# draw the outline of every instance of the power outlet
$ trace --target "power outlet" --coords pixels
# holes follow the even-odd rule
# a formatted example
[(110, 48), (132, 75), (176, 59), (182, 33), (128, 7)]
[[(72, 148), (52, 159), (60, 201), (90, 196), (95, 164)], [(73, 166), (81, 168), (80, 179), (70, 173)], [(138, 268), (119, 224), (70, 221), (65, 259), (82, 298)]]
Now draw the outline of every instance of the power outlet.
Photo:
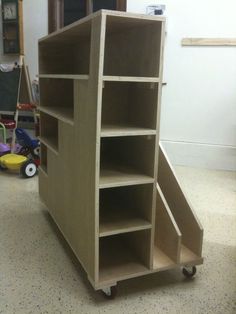
[(151, 15), (163, 15), (166, 8), (166, 5), (162, 4), (155, 4), (147, 6), (146, 10), (146, 14)]

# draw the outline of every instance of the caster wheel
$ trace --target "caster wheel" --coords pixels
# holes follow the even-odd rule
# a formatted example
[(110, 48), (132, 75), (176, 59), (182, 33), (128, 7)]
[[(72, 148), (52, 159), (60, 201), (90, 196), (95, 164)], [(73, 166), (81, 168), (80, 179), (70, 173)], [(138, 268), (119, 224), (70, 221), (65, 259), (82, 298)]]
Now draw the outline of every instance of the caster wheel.
[(114, 299), (116, 297), (117, 293), (117, 287), (115, 286), (114, 286), (104, 289), (101, 290), (103, 295), (106, 299)]
[(25, 162), (21, 167), (20, 172), (23, 177), (27, 178), (31, 178), (35, 175), (37, 171), (37, 167), (35, 163), (33, 161), (29, 160)]
[(191, 278), (195, 275), (197, 270), (196, 267), (197, 266), (194, 266), (190, 267), (185, 267), (182, 269), (183, 275), (187, 278)]

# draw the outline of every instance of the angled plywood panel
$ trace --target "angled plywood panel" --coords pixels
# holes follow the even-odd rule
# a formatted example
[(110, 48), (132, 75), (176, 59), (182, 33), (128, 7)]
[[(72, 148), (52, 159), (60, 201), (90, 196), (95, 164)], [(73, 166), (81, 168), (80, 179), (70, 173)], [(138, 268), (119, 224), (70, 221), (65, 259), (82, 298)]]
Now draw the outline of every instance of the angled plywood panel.
[(168, 204), (176, 222), (182, 234), (182, 241), (185, 246), (198, 256), (201, 256), (202, 249), (203, 229), (190, 204), (182, 190), (174, 171), (162, 146), (160, 144), (159, 149), (159, 154), (158, 177), (158, 183)]

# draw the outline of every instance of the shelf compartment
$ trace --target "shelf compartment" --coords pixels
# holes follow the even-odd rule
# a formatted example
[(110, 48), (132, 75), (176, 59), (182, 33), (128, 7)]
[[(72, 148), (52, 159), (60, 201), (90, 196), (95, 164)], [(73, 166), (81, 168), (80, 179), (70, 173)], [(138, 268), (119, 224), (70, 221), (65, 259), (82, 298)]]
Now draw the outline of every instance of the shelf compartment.
[(74, 119), (74, 80), (62, 79), (40, 78), (40, 110), (52, 115), (56, 118), (60, 119), (65, 122), (72, 124)]
[(40, 74), (88, 74), (89, 72), (90, 50), (91, 28), (91, 21), (88, 21), (76, 27), (74, 27), (73, 31), (65, 30), (56, 36), (49, 36), (48, 38), (39, 41), (39, 64)]
[(139, 274), (143, 274), (148, 273), (149, 266), (150, 246), (150, 236), (151, 232), (148, 230), (144, 230), (125, 234), (115, 235), (109, 237), (99, 238), (99, 282), (101, 283), (108, 284), (122, 279), (131, 278)]
[(159, 76), (160, 58), (161, 45), (162, 21), (157, 20), (153, 21), (143, 19), (129, 18), (121, 18), (118, 16), (107, 16), (106, 25), (105, 50), (104, 65), (104, 75), (111, 76), (157, 77)]
[(202, 257), (201, 257), (197, 255), (185, 246), (183, 245), (181, 245), (180, 258), (180, 263), (183, 265), (196, 265), (202, 263), (203, 261)]
[(47, 148), (41, 141), (40, 146), (40, 167), (45, 174), (47, 174)]
[(154, 248), (153, 265), (154, 270), (164, 270), (173, 267), (173, 265), (178, 264), (180, 260), (181, 240), (181, 233), (167, 204), (164, 197), (162, 192), (159, 186), (157, 185), (156, 209), (155, 226)]
[(202, 248), (203, 234), (203, 230), (200, 223), (194, 213), (188, 201), (181, 188), (177, 178), (173, 169), (162, 146), (159, 144), (158, 175), (158, 183), (165, 199), (165, 200), (182, 235), (182, 244), (181, 255), (180, 259), (181, 263), (186, 262), (184, 261), (190, 262), (190, 258), (201, 260)]
[(165, 270), (173, 268), (176, 264), (171, 258), (162, 251), (159, 247), (155, 246), (154, 248), (153, 257), (153, 268), (156, 272), (157, 270), (160, 271)]
[(99, 216), (100, 226), (99, 231), (100, 237), (110, 236), (110, 235), (135, 231), (140, 230), (149, 229), (152, 227), (151, 220), (152, 206), (153, 188), (153, 184), (149, 184), (145, 185), (140, 185), (125, 187), (105, 189), (100, 190), (100, 197)]
[(57, 154), (58, 152), (58, 120), (55, 118), (45, 113), (41, 112), (40, 117), (40, 128), (41, 132), (40, 139), (41, 142), (55, 153)]
[(106, 188), (124, 186), (143, 184), (153, 183), (155, 179), (151, 177), (146, 175), (143, 175), (131, 168), (119, 166), (115, 164), (116, 165), (112, 165), (104, 164), (102, 169), (101, 167), (100, 172), (100, 178), (99, 187), (102, 188)]
[(112, 134), (112, 136), (122, 134), (127, 134), (132, 133), (132, 135), (145, 133), (154, 134), (156, 133), (157, 123), (157, 111), (158, 89), (158, 84), (154, 83), (112, 82), (105, 82), (103, 90), (102, 101), (102, 123), (101, 128), (102, 132), (102, 136)]
[(128, 137), (103, 138), (101, 139), (100, 164), (100, 188), (104, 188), (137, 184), (148, 183), (154, 183), (154, 168), (155, 146), (155, 136), (146, 136), (132, 137), (126, 136)]

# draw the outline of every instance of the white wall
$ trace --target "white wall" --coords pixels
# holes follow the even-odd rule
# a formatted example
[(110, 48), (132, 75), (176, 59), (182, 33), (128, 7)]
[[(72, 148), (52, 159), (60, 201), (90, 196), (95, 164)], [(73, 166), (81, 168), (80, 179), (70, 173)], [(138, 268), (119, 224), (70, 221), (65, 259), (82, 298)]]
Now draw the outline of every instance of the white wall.
[(236, 169), (236, 47), (181, 47), (180, 42), (183, 37), (236, 37), (236, 21), (235, 17), (236, 7), (236, 0), (228, 0), (223, 3), (221, 0), (196, 1), (182, 0), (177, 1), (167, 0), (158, 1), (134, 0), (128, 0), (128, 11), (132, 12), (145, 13), (147, 4), (166, 4), (167, 28), (167, 32), (165, 50), (164, 79), (168, 84), (163, 90), (161, 125), (161, 137), (173, 163), (222, 169)]
[(23, 0), (24, 22), (24, 37), (25, 59), (26, 63), (29, 67), (31, 79), (34, 79), (36, 74), (38, 74), (38, 39), (46, 35), (48, 31), (48, 0)]
[[(37, 42), (40, 37), (47, 35), (48, 23), (47, 0), (23, 0), (23, 7), (24, 41), (25, 57), (25, 61), (29, 68), (31, 79), (32, 81), (38, 72), (38, 51)], [(3, 55), (2, 34), (2, 29), (1, 31), (2, 24), (0, 19), (0, 63), (11, 62), (19, 59), (14, 56)], [(0, 0), (0, 5), (2, 1)]]

